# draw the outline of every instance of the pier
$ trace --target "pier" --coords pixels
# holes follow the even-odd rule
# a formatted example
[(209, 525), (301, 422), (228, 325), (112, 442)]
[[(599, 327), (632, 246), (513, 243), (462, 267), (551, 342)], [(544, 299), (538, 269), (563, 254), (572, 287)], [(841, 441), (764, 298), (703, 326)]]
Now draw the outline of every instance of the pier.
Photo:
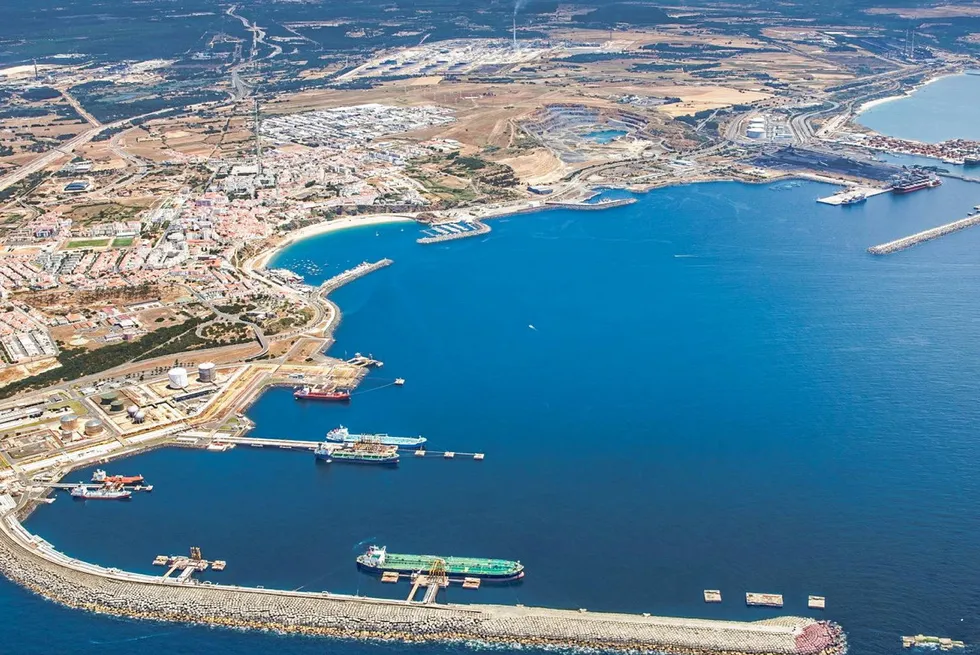
[(550, 201), (546, 201), (545, 205), (549, 207), (580, 210), (597, 210), (606, 209), (634, 204), (638, 200), (635, 198), (621, 198), (617, 199), (602, 200), (595, 202)]
[[(215, 450), (223, 450), (221, 446), (230, 444), (258, 448), (273, 448), (277, 449), (313, 451), (322, 444), (331, 451), (341, 448), (343, 444), (338, 442), (312, 441), (281, 439), (261, 438), (245, 436), (224, 436), (213, 440), (210, 444), (204, 444), (209, 450), (213, 445)], [(431, 451), (423, 449), (417, 449), (412, 451), (415, 458), (422, 458), (426, 457), (448, 459), (455, 459), (460, 458), (481, 461), (485, 459), (484, 453), (468, 453), (449, 451)], [(66, 485), (72, 487), (77, 485)]]
[(103, 567), (66, 556), (42, 539), (28, 532), (13, 514), (14, 500), (0, 495), (0, 570), (11, 580), (47, 598), (67, 606), (132, 619), (146, 619), (241, 629), (265, 630), (313, 636), (396, 641), (454, 643), (473, 641), (511, 646), (575, 648), (680, 655), (842, 655), (846, 649), (846, 636), (837, 624), (800, 617), (783, 617), (751, 622), (664, 617), (636, 614), (589, 612), (518, 606), (437, 603), (434, 595), (430, 602), (413, 602), (346, 595), (327, 592), (277, 590), (221, 584), (199, 583), (190, 577), (182, 584), (163, 580), (161, 576), (140, 574)]
[(875, 255), (884, 255), (889, 254), (910, 248), (920, 243), (938, 238), (978, 224), (980, 220), (980, 214), (977, 214), (933, 228), (922, 231), (890, 242), (869, 247), (866, 252)]
[(368, 274), (393, 264), (393, 260), (386, 258), (375, 262), (364, 262), (356, 266), (330, 278), (322, 283), (319, 287), (319, 291), (324, 294), (328, 294), (340, 287)]
[(432, 225), (431, 229), (435, 234), (417, 239), (417, 243), (422, 244), (431, 244), (488, 234), (491, 230), (490, 226), (480, 221), (466, 221), (457, 223)]

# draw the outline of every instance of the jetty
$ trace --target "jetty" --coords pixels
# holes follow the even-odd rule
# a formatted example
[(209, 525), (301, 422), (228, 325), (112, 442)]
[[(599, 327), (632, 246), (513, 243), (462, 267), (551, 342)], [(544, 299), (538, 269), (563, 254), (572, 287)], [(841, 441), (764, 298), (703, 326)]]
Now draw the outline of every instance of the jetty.
[(14, 499), (0, 494), (0, 570), (8, 578), (42, 596), (67, 606), (122, 617), (316, 636), (408, 642), (459, 643), (469, 641), (510, 646), (574, 648), (682, 655), (843, 655), (847, 646), (846, 636), (838, 624), (801, 617), (784, 617), (751, 622), (697, 619), (497, 605), (438, 603), (434, 593), (421, 601), (373, 598), (326, 592), (280, 590), (222, 584), (199, 583), (190, 576), (180, 584), (157, 575), (133, 573), (100, 566), (69, 557), (24, 528), (16, 517)]
[[(299, 450), (312, 452), (321, 446), (330, 452), (342, 448), (344, 444), (331, 442), (284, 439), (262, 438), (243, 436), (226, 436), (220, 438), (216, 438), (204, 447), (210, 450), (219, 451), (225, 450), (222, 446), (231, 445), (258, 448), (264, 448), (290, 450)], [(471, 459), (482, 462), (485, 458), (485, 453), (468, 453), (449, 451), (431, 451), (419, 448), (412, 452), (416, 458), (428, 457), (447, 459)]]
[(330, 278), (322, 283), (318, 290), (325, 295), (340, 287), (368, 274), (391, 265), (393, 260), (386, 258), (375, 262), (363, 262), (356, 266)]
[(638, 200), (635, 198), (622, 198), (614, 199), (600, 200), (596, 202), (590, 202), (584, 201), (580, 202), (570, 201), (546, 201), (546, 206), (565, 209), (588, 210), (596, 210), (607, 209), (634, 204)]
[(489, 233), (491, 230), (490, 226), (480, 221), (463, 221), (455, 223), (439, 224), (432, 226), (432, 230), (435, 234), (417, 239), (417, 243), (422, 244), (432, 244), (477, 236)]
[(971, 227), (980, 223), (980, 213), (950, 223), (926, 230), (889, 242), (869, 247), (866, 252), (875, 255), (884, 255), (889, 254), (910, 248), (920, 243), (931, 240)]

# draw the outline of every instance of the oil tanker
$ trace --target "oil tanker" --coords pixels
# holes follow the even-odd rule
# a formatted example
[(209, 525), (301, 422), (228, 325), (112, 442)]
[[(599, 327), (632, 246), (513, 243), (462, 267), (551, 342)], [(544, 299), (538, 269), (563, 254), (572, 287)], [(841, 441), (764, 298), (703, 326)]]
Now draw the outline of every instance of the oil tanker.
[(107, 475), (106, 471), (98, 468), (92, 475), (92, 482), (102, 483), (106, 485), (130, 485), (142, 483), (144, 479), (142, 475), (131, 476), (113, 475)]
[(71, 495), (74, 499), (85, 500), (91, 499), (96, 500), (129, 500), (132, 494), (130, 491), (119, 488), (108, 487), (93, 488), (81, 484), (71, 489)]
[(518, 580), (524, 577), (524, 566), (518, 561), (465, 557), (445, 557), (429, 555), (416, 555), (388, 553), (386, 547), (371, 546), (356, 559), (358, 568), (363, 571), (379, 575), (388, 571), (409, 574), (443, 568), (449, 577), (469, 577), (500, 581)]
[(385, 446), (378, 444), (352, 443), (346, 443), (338, 447), (334, 444), (322, 443), (314, 451), (316, 461), (333, 462), (380, 465), (385, 466), (397, 466), (400, 459), (396, 446)]
[(293, 395), (296, 400), (304, 400), (308, 399), (313, 400), (345, 401), (349, 401), (351, 396), (350, 391), (341, 389), (326, 390), (321, 387), (315, 387), (305, 386), (296, 390)]
[(427, 440), (423, 436), (413, 437), (397, 437), (385, 434), (362, 434), (350, 433), (347, 427), (340, 426), (329, 431), (326, 436), (326, 440), (331, 442), (348, 443), (373, 443), (388, 446), (393, 446), (406, 448), (415, 447), (421, 447)]

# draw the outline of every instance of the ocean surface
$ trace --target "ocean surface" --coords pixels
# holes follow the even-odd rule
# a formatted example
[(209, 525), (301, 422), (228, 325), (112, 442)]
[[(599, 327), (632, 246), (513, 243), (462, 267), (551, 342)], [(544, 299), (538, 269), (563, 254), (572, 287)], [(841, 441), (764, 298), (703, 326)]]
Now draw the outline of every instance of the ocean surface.
[[(814, 202), (835, 189), (808, 181), (755, 185), (718, 183), (658, 189), (631, 206), (599, 211), (557, 210), (494, 220), (487, 236), (421, 247), (415, 224), (391, 224), (324, 235), (292, 246), (273, 263), (307, 273), (313, 283), (364, 260), (391, 257), (395, 264), (341, 289), (333, 297), (345, 311), (332, 354), (372, 353), (386, 364), (370, 374), (348, 406), (296, 402), (285, 389), (269, 391), (249, 410), (259, 436), (316, 439), (340, 423), (356, 430), (427, 436), (432, 450), (486, 453), (486, 461), (405, 458), (398, 470), (316, 464), (308, 454), (239, 448), (222, 454), (166, 448), (113, 464), (112, 473), (142, 473), (157, 488), (126, 503), (73, 502), (66, 496), (34, 513), (26, 526), (73, 557), (150, 573), (152, 557), (200, 546), (206, 557), (228, 560), (228, 570), (208, 576), (217, 581), (367, 594), (405, 595), (408, 587), (382, 584), (355, 570), (354, 557), (369, 543), (396, 551), (512, 558), (524, 562), (528, 575), (520, 585), (449, 591), (450, 601), (517, 603), (674, 615), (752, 619), (784, 614), (823, 616), (843, 624), (858, 655), (898, 653), (901, 634), (929, 633), (980, 643), (980, 561), (974, 555), (980, 527), (980, 447), (976, 427), (980, 421), (980, 230), (965, 231), (886, 258), (871, 257), (864, 248), (964, 215), (980, 198), (980, 186), (950, 179), (940, 188), (900, 197), (885, 195), (846, 209)], [(126, 648), (151, 653), (439, 653), (453, 649), (352, 643), (126, 621), (66, 610), (0, 580), (0, 612), (15, 629), (4, 638), (10, 652), (101, 653)], [(783, 611), (745, 608), (745, 591), (782, 592)], [(826, 595), (826, 612), (807, 611), (807, 594)], [(722, 589), (722, 605), (703, 604), (704, 588)]]
[(960, 74), (946, 77), (920, 88), (908, 96), (877, 105), (860, 114), (858, 118), (859, 123), (882, 134), (929, 143), (935, 143), (954, 138), (980, 140), (980, 123), (976, 117), (976, 108), (980, 98), (980, 74)]

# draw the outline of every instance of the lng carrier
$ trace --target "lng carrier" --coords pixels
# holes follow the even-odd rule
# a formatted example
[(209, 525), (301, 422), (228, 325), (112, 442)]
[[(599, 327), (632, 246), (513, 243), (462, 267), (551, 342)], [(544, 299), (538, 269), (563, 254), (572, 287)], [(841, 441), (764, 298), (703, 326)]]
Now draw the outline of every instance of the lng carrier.
[(361, 570), (378, 575), (387, 572), (396, 572), (400, 574), (410, 574), (429, 571), (436, 567), (445, 569), (445, 574), (500, 581), (518, 580), (524, 577), (524, 566), (518, 561), (465, 557), (443, 557), (428, 555), (416, 555), (388, 553), (386, 548), (371, 545), (365, 553), (357, 557), (357, 565)]

